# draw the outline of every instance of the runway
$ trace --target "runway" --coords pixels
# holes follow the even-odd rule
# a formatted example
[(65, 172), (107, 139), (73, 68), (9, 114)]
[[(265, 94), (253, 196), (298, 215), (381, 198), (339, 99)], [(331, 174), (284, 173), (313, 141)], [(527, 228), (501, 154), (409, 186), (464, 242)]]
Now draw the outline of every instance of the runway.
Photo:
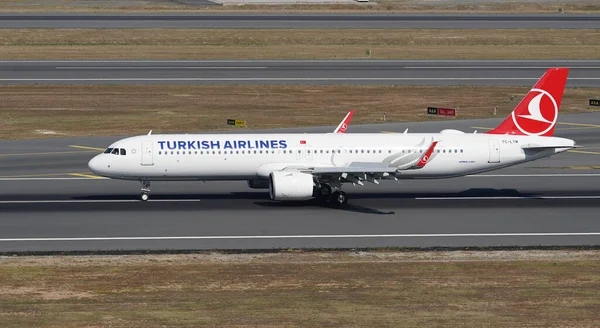
[[(82, 147), (103, 148), (118, 137), (58, 139), (31, 141), (0, 141), (0, 252), (22, 251), (76, 250), (245, 249), (298, 248), (420, 247), (598, 245), (600, 241), (600, 222), (597, 218), (600, 207), (600, 115), (596, 113), (560, 115), (555, 135), (575, 139), (583, 148), (515, 167), (473, 176), (445, 180), (389, 182), (361, 187), (346, 186), (351, 205), (344, 209), (333, 209), (313, 203), (283, 204), (271, 202), (265, 191), (249, 189), (243, 182), (221, 182), (153, 183), (151, 202), (138, 202), (139, 183), (95, 178), (87, 170), (86, 163), (99, 151)], [(411, 132), (434, 132), (446, 128), (456, 128), (468, 132), (495, 127), (501, 119), (365, 125), (350, 125), (349, 133), (376, 132), (401, 132), (409, 126)], [(283, 132), (330, 131), (331, 127), (277, 130)]]
[(466, 29), (505, 29), (560, 28), (595, 29), (600, 28), (600, 16), (587, 14), (525, 14), (521, 15), (507, 14), (280, 14), (217, 13), (195, 14), (166, 13), (154, 14), (76, 14), (54, 13), (5, 13), (0, 15), (0, 28), (207, 28), (237, 28), (252, 29), (305, 28), (351, 29), (364, 28), (376, 29), (401, 28), (443, 28)]
[(600, 60), (594, 60), (448, 60), (444, 61), (402, 60), (299, 60), (193, 61), (0, 61), (0, 84), (329, 84), (416, 85), (533, 85), (548, 67), (571, 67), (567, 87), (600, 87)]

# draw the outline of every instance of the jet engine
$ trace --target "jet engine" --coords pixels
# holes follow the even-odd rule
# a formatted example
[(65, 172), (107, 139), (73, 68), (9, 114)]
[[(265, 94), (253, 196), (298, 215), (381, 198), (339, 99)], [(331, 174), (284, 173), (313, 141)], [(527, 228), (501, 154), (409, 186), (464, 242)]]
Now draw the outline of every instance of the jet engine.
[(248, 187), (252, 189), (268, 189), (269, 187), (269, 180), (267, 179), (254, 179), (252, 180), (248, 180), (247, 183)]
[(270, 174), (269, 181), (270, 182), (269, 189), (270, 196), (272, 200), (283, 201), (298, 201), (311, 199), (313, 196), (314, 184), (313, 175), (299, 172), (295, 172), (275, 171)]

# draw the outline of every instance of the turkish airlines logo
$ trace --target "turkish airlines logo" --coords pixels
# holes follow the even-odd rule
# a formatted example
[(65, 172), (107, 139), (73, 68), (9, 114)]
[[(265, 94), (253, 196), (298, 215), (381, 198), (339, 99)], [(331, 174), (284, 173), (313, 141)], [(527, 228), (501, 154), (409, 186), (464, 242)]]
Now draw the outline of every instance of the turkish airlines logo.
[(528, 105), (526, 114), (516, 114), (517, 110), (512, 112), (512, 120), (519, 131), (526, 135), (543, 135), (550, 131), (555, 126), (558, 116), (558, 106), (551, 94), (544, 90), (534, 88), (528, 93), (527, 97), (532, 94), (539, 93), (532, 98), (531, 98)]
[(347, 124), (346, 123), (342, 123), (341, 127), (340, 128), (339, 132), (345, 132), (347, 128)]

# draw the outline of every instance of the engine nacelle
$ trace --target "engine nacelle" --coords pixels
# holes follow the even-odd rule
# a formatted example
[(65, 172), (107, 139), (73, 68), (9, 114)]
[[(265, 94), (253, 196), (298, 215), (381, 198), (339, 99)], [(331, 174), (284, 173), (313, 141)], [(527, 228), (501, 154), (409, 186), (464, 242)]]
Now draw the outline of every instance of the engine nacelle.
[(295, 172), (275, 171), (270, 174), (269, 179), (269, 192), (272, 200), (283, 201), (298, 201), (311, 199), (313, 196), (314, 184), (313, 175), (299, 172)]
[(269, 189), (269, 186), (270, 184), (268, 179), (255, 179), (253, 180), (248, 180), (247, 183), (248, 187), (252, 189)]

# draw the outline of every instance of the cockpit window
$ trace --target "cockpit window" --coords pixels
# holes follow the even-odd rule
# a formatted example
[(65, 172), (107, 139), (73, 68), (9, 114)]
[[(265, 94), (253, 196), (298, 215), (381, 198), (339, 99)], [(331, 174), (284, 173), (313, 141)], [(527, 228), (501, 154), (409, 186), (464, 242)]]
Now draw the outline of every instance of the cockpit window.
[(120, 155), (126, 155), (126, 150), (124, 149), (120, 149)]
[(119, 150), (120, 149), (116, 148), (110, 153), (112, 154), (119, 155)]
[(113, 148), (108, 148), (103, 152), (106, 154), (108, 154), (112, 152)]

